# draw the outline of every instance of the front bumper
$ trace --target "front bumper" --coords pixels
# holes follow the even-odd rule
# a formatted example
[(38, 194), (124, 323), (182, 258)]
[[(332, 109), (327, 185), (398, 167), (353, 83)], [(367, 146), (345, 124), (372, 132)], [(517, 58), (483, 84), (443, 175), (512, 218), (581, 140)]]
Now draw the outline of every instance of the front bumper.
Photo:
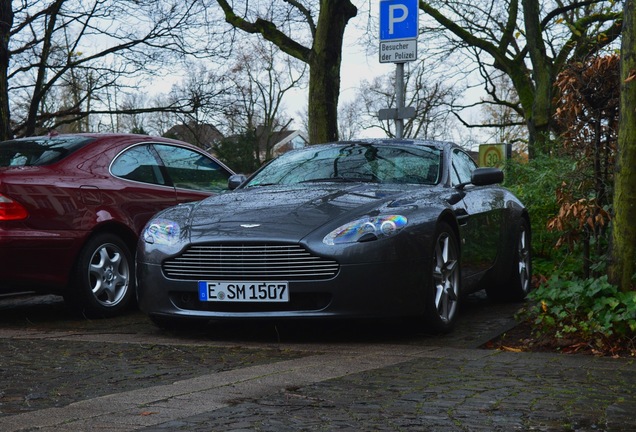
[(423, 313), (426, 282), (431, 279), (424, 270), (428, 267), (415, 260), (386, 263), (352, 264), (341, 265), (338, 275), (328, 280), (289, 281), (289, 302), (276, 303), (240, 302), (234, 303), (225, 301), (207, 302), (198, 300), (198, 281), (174, 280), (166, 278), (158, 265), (139, 262), (137, 266), (138, 300), (140, 309), (147, 314), (157, 316), (210, 319), (287, 318), (360, 318), (410, 316)]

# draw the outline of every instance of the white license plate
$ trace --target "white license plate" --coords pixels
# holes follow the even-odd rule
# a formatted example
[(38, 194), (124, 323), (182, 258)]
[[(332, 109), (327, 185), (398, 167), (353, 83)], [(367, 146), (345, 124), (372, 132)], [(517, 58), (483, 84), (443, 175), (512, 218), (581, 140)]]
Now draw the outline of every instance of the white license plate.
[(234, 282), (226, 281), (199, 281), (198, 285), (199, 289), (199, 298), (201, 301), (218, 302), (289, 302), (289, 297), (288, 282), (284, 281), (262, 282), (246, 281), (238, 281)]

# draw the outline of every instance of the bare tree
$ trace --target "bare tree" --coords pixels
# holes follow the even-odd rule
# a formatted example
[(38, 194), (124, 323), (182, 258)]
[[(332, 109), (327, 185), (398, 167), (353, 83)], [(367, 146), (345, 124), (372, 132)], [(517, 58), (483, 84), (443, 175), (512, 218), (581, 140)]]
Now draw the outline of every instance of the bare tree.
[(9, 101), (8, 94), (9, 85), (8, 78), (8, 66), (10, 57), (9, 44), (11, 29), (13, 25), (13, 15), (12, 2), (9, 0), (0, 0), (0, 95), (7, 95), (7, 97), (0, 97), (0, 139), (4, 139), (8, 138), (12, 135), (11, 130)]
[[(422, 62), (407, 69), (404, 78), (404, 92), (406, 96), (405, 105), (415, 109), (415, 116), (405, 120), (403, 134), (404, 138), (421, 138), (426, 139), (449, 138), (449, 129), (452, 125), (451, 108), (461, 89), (445, 84), (445, 78), (436, 74)], [(378, 123), (377, 114), (380, 109), (397, 107), (395, 85), (396, 79), (395, 74), (377, 77), (371, 82), (363, 81), (358, 91), (358, 95), (366, 117), (365, 128), (379, 128), (389, 137), (396, 136), (394, 121), (390, 120)]]
[(420, 9), (426, 14), (421, 30), (425, 33), (425, 39), (437, 41), (439, 52), (446, 56), (470, 58), (471, 62), (476, 65), (485, 85), (494, 88), (493, 80), (501, 71), (509, 77), (515, 89), (518, 100), (501, 101), (523, 114), (529, 133), (529, 153), (549, 151), (549, 139), (554, 127), (552, 116), (554, 112), (553, 99), (553, 85), (556, 76), (570, 59), (582, 59), (592, 53), (598, 52), (615, 43), (621, 32), (622, 14), (621, 3), (610, 0), (569, 1), (535, 0), (474, 0), (467, 2), (463, 0), (419, 0)]
[(360, 106), (359, 99), (358, 100), (348, 101), (341, 103), (338, 120), (339, 137), (343, 140), (348, 140), (356, 138), (362, 129), (362, 119), (363, 113)]
[(124, 132), (147, 134), (150, 120), (150, 113), (141, 113), (135, 112), (135, 108), (146, 106), (148, 105), (147, 96), (143, 93), (125, 94), (123, 102), (119, 105), (125, 112), (129, 112), (132, 114), (126, 114), (118, 115), (120, 118), (117, 123), (117, 131)]
[(509, 143), (515, 145), (517, 151), (527, 153), (527, 137), (525, 123), (523, 116), (523, 112), (520, 112), (519, 107), (518, 96), (507, 75), (502, 74), (498, 76), (493, 76), (487, 88), (489, 97), (482, 99), (480, 103), (483, 107), (483, 115), (482, 125), (492, 130), (489, 140), (499, 143)]
[[(159, 110), (149, 113), (147, 126), (150, 133), (160, 136), (165, 136), (169, 129), (181, 121), (175, 112)], [(161, 107), (170, 106), (173, 100), (173, 97), (167, 93), (161, 93), (154, 96), (150, 102), (151, 106)]]
[(225, 114), (228, 110), (231, 103), (226, 99), (235, 90), (230, 87), (231, 82), (222, 71), (191, 63), (186, 77), (179, 83), (174, 85), (168, 95), (159, 96), (154, 98), (154, 106), (188, 107), (184, 110), (170, 112), (164, 110), (153, 112), (148, 123), (153, 125), (156, 132), (161, 135), (182, 140), (191, 143), (204, 149), (209, 149), (215, 142), (223, 137), (217, 126), (224, 123)]
[[(149, 0), (24, 0), (20, 1), (0, 0), (2, 15), (0, 30), (0, 140), (17, 135), (30, 135), (43, 128), (53, 128), (62, 124), (76, 122), (92, 114), (111, 114), (114, 108), (106, 102), (106, 90), (115, 86), (135, 88), (142, 77), (165, 72), (169, 65), (184, 55), (201, 55), (211, 48), (202, 29), (206, 26), (204, 4), (196, 0), (164, 0), (160, 2)], [(57, 90), (65, 85), (71, 96), (62, 101)], [(172, 106), (160, 108), (175, 111), (186, 110), (187, 106)]]
[(302, 85), (305, 78), (306, 65), (293, 58), (284, 55), (271, 44), (267, 44), (260, 40), (246, 41), (238, 51), (237, 61), (228, 74), (233, 91), (228, 94), (229, 101), (228, 106), (234, 107), (228, 123), (232, 122), (239, 133), (254, 131), (254, 136), (256, 140), (254, 152), (258, 164), (273, 157), (272, 149), (275, 144), (274, 138), (279, 130), (287, 130), (293, 119), (288, 117), (284, 111), (283, 100), (287, 92)]
[(285, 53), (307, 64), (309, 68), (309, 104), (308, 108), (309, 138), (312, 143), (336, 140), (338, 136), (337, 112), (340, 89), (340, 69), (345, 28), (350, 19), (357, 15), (358, 10), (350, 0), (321, 0), (317, 3), (297, 0), (277, 0), (269, 2), (257, 1), (229, 2), (225, 0), (216, 0), (225, 13), (226, 21), (236, 28), (251, 34), (258, 34), (275, 45)]

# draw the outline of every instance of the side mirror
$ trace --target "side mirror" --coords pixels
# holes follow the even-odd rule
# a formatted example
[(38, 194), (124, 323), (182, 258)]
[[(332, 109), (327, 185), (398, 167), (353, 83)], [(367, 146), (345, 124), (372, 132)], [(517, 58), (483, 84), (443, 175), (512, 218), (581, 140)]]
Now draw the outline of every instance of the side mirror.
[(241, 174), (234, 174), (229, 177), (228, 182), (228, 189), (230, 190), (234, 190), (238, 188), (247, 178), (245, 175)]
[(502, 183), (504, 179), (504, 175), (502, 170), (497, 168), (491, 167), (484, 168), (478, 168), (473, 171), (471, 177), (471, 183), (477, 186), (482, 186), (495, 184)]

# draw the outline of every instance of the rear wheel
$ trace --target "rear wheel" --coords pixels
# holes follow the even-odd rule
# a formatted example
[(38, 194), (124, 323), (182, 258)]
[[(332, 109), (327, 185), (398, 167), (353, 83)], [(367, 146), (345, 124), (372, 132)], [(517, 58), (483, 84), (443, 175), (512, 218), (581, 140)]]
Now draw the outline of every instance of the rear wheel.
[(460, 299), (460, 287), (461, 281), (459, 248), (457, 238), (451, 227), (445, 223), (440, 223), (436, 230), (431, 263), (431, 280), (426, 295), (425, 320), (436, 332), (449, 332), (454, 326), (458, 311)]
[(134, 301), (135, 284), (134, 279), (134, 261), (130, 250), (124, 241), (114, 234), (104, 233), (95, 236), (88, 241), (80, 253), (76, 265), (72, 288), (65, 296), (65, 300), (77, 311), (87, 317), (98, 318), (115, 316), (122, 313), (130, 307)]
[(527, 220), (522, 218), (518, 228), (512, 263), (508, 277), (505, 281), (490, 285), (485, 288), (489, 298), (495, 301), (520, 301), (524, 299), (531, 290), (531, 277), (532, 273), (531, 260), (531, 238), (529, 226)]

